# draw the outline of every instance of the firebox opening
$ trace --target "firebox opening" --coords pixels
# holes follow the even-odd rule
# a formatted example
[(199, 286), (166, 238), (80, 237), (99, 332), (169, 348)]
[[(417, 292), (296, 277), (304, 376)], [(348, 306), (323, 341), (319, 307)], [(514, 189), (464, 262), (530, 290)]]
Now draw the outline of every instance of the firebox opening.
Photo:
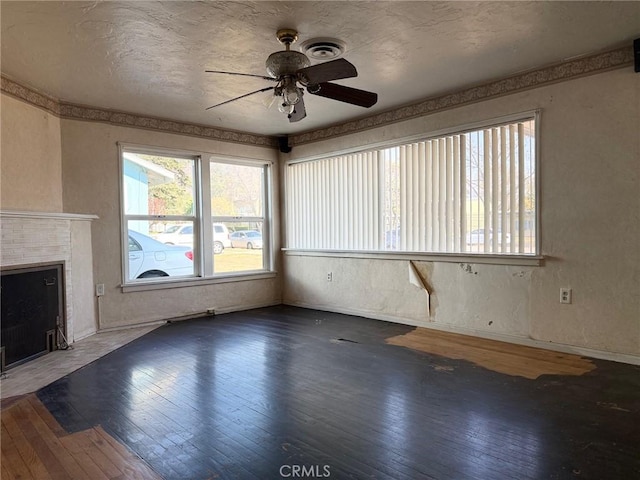
[(66, 324), (64, 320), (64, 281), (62, 264), (47, 264), (5, 269), (1, 272), (1, 345), (4, 355), (3, 369), (13, 367), (54, 350), (65, 347)]

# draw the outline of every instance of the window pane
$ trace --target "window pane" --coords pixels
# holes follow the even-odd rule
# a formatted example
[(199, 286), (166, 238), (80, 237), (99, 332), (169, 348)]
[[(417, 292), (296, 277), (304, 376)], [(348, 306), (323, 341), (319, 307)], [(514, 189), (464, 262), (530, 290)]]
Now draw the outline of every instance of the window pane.
[(262, 232), (264, 231), (264, 196), (265, 166), (240, 165), (212, 162), (210, 166), (211, 206), (213, 218), (214, 247), (213, 274), (263, 270), (265, 261)]
[(263, 217), (264, 179), (264, 167), (247, 166), (212, 162), (210, 167), (211, 201), (212, 212), (214, 216), (249, 217)]
[(150, 235), (151, 236), (162, 243), (169, 245), (174, 245), (187, 246), (193, 248), (194, 244), (194, 226), (193, 222), (156, 221), (151, 222), (153, 229)]
[(260, 270), (264, 269), (263, 228), (263, 221), (249, 222), (230, 221), (225, 223), (218, 222), (214, 223), (214, 241), (224, 245), (224, 249), (220, 253), (214, 249), (214, 273), (224, 273)]
[(194, 159), (186, 159), (126, 152), (123, 155), (124, 186), (124, 207), (126, 215), (171, 215), (192, 216), (194, 212)]
[[(149, 221), (129, 220), (128, 225), (128, 280), (165, 277), (190, 276), (194, 275), (193, 247), (185, 245), (170, 245), (153, 238), (149, 231)], [(189, 223), (183, 226), (193, 228), (193, 222)]]

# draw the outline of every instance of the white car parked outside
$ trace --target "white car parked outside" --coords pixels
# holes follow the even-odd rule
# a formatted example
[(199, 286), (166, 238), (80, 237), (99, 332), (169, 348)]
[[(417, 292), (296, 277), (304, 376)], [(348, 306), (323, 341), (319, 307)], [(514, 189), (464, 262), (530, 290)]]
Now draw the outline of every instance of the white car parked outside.
[(194, 274), (193, 253), (189, 247), (183, 246), (173, 246), (164, 244), (150, 237), (133, 230), (128, 230), (129, 268), (128, 276), (129, 280), (144, 278), (175, 276), (188, 276)]
[[(186, 224), (184, 225), (172, 225), (164, 232), (157, 235), (156, 238), (159, 241), (168, 245), (181, 245), (193, 247), (193, 224)], [(229, 237), (229, 232), (226, 226), (221, 223), (213, 223), (214, 242), (213, 249), (215, 254), (219, 254), (223, 252), (224, 248), (231, 247), (231, 243)]]

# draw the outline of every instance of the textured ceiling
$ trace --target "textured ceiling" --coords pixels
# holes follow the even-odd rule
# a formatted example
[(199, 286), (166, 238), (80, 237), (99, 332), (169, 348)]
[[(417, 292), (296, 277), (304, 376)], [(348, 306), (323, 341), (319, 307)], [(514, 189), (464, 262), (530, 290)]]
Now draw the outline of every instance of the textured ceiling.
[[(114, 1), (100, 2), (1, 2), (2, 72), (10, 78), (63, 101), (266, 135), (299, 133), (355, 119), (465, 87), (559, 61), (629, 43), (640, 35), (640, 2), (401, 2), (395, 1), (359, 2), (307, 1), (260, 2)], [(379, 103), (369, 110), (306, 94), (307, 118), (293, 125), (274, 107), (267, 109), (271, 92), (261, 93), (206, 112), (206, 107), (271, 84), (266, 81), (248, 77), (233, 77), (204, 73), (204, 69), (225, 70), (265, 75), (264, 61), (271, 52), (283, 49), (274, 36), (277, 29), (287, 27), (299, 30), (299, 42), (316, 37), (333, 37), (343, 40), (347, 46), (344, 57), (358, 67), (359, 77), (336, 82), (379, 93)]]

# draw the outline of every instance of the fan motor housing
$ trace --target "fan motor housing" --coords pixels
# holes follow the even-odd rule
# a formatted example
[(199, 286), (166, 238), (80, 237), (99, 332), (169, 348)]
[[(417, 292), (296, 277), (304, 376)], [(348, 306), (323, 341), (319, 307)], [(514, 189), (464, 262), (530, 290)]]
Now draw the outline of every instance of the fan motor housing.
[(297, 71), (303, 68), (310, 66), (310, 62), (306, 55), (299, 52), (288, 50), (290, 51), (279, 51), (271, 54), (266, 61), (266, 69), (269, 75), (275, 78), (279, 78), (284, 75), (292, 75)]

